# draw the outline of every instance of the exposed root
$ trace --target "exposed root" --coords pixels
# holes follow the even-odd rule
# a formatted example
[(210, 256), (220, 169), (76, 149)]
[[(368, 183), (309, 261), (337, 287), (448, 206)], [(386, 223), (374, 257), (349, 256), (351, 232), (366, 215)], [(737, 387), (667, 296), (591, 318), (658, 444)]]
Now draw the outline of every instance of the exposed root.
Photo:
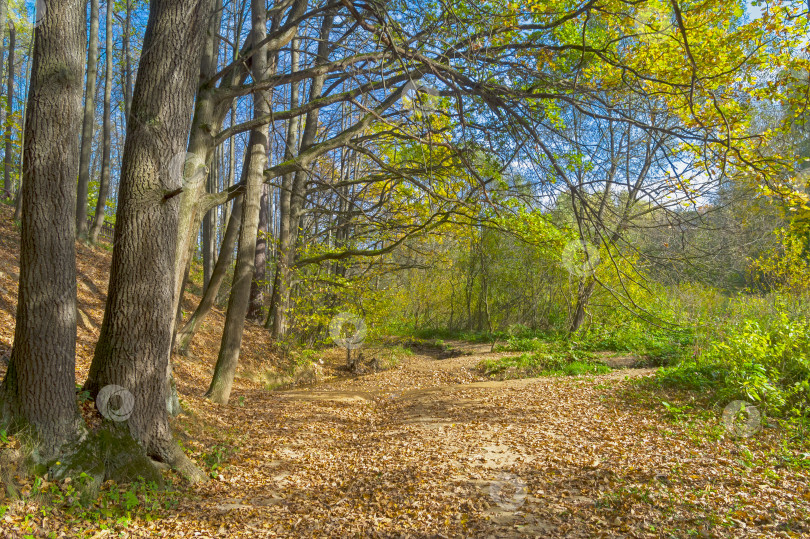
[(203, 483), (208, 481), (209, 477), (190, 459), (177, 447), (172, 456), (167, 463), (173, 469), (179, 473), (189, 481), (194, 484)]

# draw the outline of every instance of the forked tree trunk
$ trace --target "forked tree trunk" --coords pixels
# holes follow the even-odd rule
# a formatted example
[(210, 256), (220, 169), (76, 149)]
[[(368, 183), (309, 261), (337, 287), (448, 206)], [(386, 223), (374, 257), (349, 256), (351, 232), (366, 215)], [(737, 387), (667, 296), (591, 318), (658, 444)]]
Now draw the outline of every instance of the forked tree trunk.
[[(216, 208), (213, 208), (206, 213), (203, 220), (202, 237), (203, 271), (204, 275), (203, 282), (203, 289), (208, 286), (216, 260)], [(208, 176), (208, 193), (216, 193), (218, 190), (218, 171), (219, 165), (217, 157), (218, 152), (215, 152), (215, 157)]]
[[(188, 152), (207, 162), (214, 147), (214, 136), (234, 101), (230, 98), (222, 99), (211, 85), (202, 85), (199, 90), (188, 148)], [(175, 280), (176, 300), (179, 301), (184, 283), (183, 273), (191, 262), (196, 233), (201, 225), (204, 202), (200, 199), (203, 190), (196, 186), (189, 186), (182, 194), (177, 247), (177, 258), (175, 270)], [(244, 69), (248, 62), (243, 62), (236, 68), (231, 70), (230, 74), (220, 82), (220, 88), (228, 88), (243, 83), (250, 73)], [(287, 15), (287, 22), (293, 22), (303, 15), (308, 4), (307, 0), (293, 0)], [(294, 29), (289, 29), (271, 41), (264, 49), (280, 48), (287, 44), (294, 35)], [(250, 36), (241, 50), (246, 54), (251, 42)], [(278, 7), (286, 7), (286, 2), (280, 2)], [(204, 81), (211, 78), (207, 76), (203, 76)]]
[(87, 220), (87, 200), (90, 175), (91, 152), (95, 119), (95, 104), (98, 64), (99, 0), (90, 0), (90, 33), (88, 45), (84, 113), (83, 119), (77, 195), (76, 218), (76, 234), (78, 239), (85, 239), (88, 231)]
[(264, 184), (260, 201), (260, 209), (258, 225), (258, 231), (255, 250), (255, 272), (251, 286), (247, 319), (259, 322), (262, 318), (264, 306), (264, 295), (263, 290), (265, 286), (267, 253), (267, 236), (265, 230), (268, 224), (269, 185)]
[(570, 332), (574, 333), (579, 330), (584, 321), (587, 307), (596, 285), (596, 281), (591, 278), (586, 281), (584, 279), (580, 279), (578, 287), (577, 301), (574, 314), (570, 328)]
[(151, 457), (170, 464), (195, 481), (206, 477), (184, 454), (173, 439), (166, 402), (169, 394), (166, 375), (172, 341), (174, 261), (178, 214), (178, 199), (175, 195), (182, 183), (171, 164), (172, 158), (185, 149), (198, 76), (204, 35), (212, 4), (211, 0), (152, 0), (131, 108), (123, 157), (116, 219), (115, 240), (104, 319), (86, 387), (94, 395), (107, 384), (125, 387), (134, 397), (134, 409), (127, 422), (131, 433)]
[(83, 0), (54, 0), (48, 3), (48, 14), (36, 29), (25, 131), (25, 146), (23, 156), (23, 190), (19, 290), (13, 351), (0, 396), (5, 419), (32, 425), (41, 441), (40, 456), (46, 460), (58, 453), (59, 449), (78, 434), (81, 423), (75, 397), (76, 289), (75, 244), (75, 183), (78, 172), (78, 132), (81, 122), (86, 17)]
[[(214, 374), (206, 395), (212, 401), (221, 404), (228, 403), (239, 357), (251, 286), (255, 271), (255, 259), (256, 241), (260, 210), (259, 206), (264, 186), (264, 169), (267, 162), (268, 146), (267, 125), (261, 125), (251, 130), (247, 152), (249, 166), (246, 180), (236, 265), (221, 344)], [(252, 43), (258, 43), (267, 36), (267, 19), (266, 0), (251, 0), (252, 24)], [(254, 81), (263, 81), (267, 75), (267, 46), (261, 46), (252, 57), (252, 75)], [(268, 91), (257, 91), (253, 94), (254, 118), (262, 118), (269, 113)]]
[[(203, 219), (199, 205), (199, 201), (206, 189), (206, 177), (184, 177), (182, 192), (179, 196), (178, 236), (175, 245), (174, 294), (173, 311), (179, 314), (186, 279), (197, 243), (197, 238)], [(194, 112), (187, 147), (187, 158), (196, 163), (211, 163), (214, 150), (213, 133), (219, 130), (220, 119), (215, 92), (216, 88), (208, 84), (198, 86)], [(206, 38), (198, 73), (200, 81), (207, 81), (217, 72), (217, 52), (219, 40), (219, 29), (222, 13), (220, 0), (216, 0), (214, 13), (208, 22)], [(175, 317), (175, 324), (180, 320)]]
[[(186, 152), (175, 155), (173, 159), (182, 159), (185, 154), (185, 162), (193, 168), (210, 164), (214, 149), (211, 136), (220, 128), (217, 118), (216, 102), (211, 85), (198, 83), (210, 79), (216, 71), (220, 24), (222, 13), (222, 0), (213, 0), (214, 10), (206, 22), (206, 31), (198, 68), (197, 95)], [(181, 302), (187, 277), (190, 272), (192, 258), (197, 242), (197, 234), (202, 223), (198, 201), (201, 195), (205, 192), (206, 174), (193, 174), (185, 165), (182, 176), (182, 189), (178, 197), (177, 237), (174, 246), (175, 251), (174, 262), (172, 304), (173, 319), (170, 330), (174, 338), (182, 316)], [(173, 374), (171, 355), (167, 359), (166, 382), (169, 393), (167, 407), (172, 415), (177, 415), (181, 410)]]
[(92, 226), (89, 235), (89, 241), (94, 244), (98, 242), (98, 238), (104, 224), (106, 213), (106, 202), (109, 194), (110, 182), (111, 138), (112, 131), (111, 120), (111, 97), (113, 78), (113, 9), (112, 0), (107, 0), (106, 10), (105, 69), (105, 84), (103, 109), (102, 158), (98, 197)]
[(192, 315), (175, 337), (175, 348), (178, 353), (187, 354), (190, 345), (196, 332), (215, 303), (219, 291), (232, 261), (232, 256), (240, 226), (242, 207), (242, 195), (233, 200), (233, 210), (230, 215), (223, 238), (219, 256), (215, 265), (210, 282), (204, 291), (202, 299)]

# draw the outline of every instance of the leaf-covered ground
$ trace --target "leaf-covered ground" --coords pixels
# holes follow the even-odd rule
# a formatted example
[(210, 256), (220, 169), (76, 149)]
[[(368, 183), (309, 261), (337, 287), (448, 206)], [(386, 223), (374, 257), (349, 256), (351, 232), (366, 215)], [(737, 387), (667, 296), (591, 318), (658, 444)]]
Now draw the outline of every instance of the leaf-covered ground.
[(808, 531), (810, 502), (806, 473), (777, 465), (769, 451), (780, 434), (770, 428), (743, 442), (726, 437), (716, 418), (672, 421), (653, 397), (637, 393), (626, 373), (583, 379), (554, 378), (503, 382), (480, 382), (471, 371), (479, 356), (440, 361), (421, 356), (405, 359), (401, 368), (355, 380), (332, 383), (307, 391), (269, 393), (260, 389), (243, 389), (244, 404), (221, 409), (191, 396), (188, 402), (205, 424), (220, 423), (236, 451), (220, 479), (199, 489), (199, 506), (191, 505), (174, 534), (191, 527), (204, 534), (379, 536), (536, 536), (547, 537), (650, 536), (797, 536)]
[[(22, 499), (0, 499), (0, 537), (151, 537), (687, 537), (798, 537), (810, 535), (810, 472), (782, 451), (783, 431), (768, 425), (752, 438), (732, 439), (720, 422), (720, 409), (709, 408), (693, 394), (664, 393), (638, 383), (653, 370), (620, 370), (603, 376), (499, 381), (483, 380), (474, 368), (481, 357), (495, 357), (483, 347), (469, 349), (472, 354), (442, 360), (422, 353), (402, 359), (398, 367), (381, 373), (335, 379), (310, 388), (270, 392), (254, 374), (277, 364), (263, 330), (251, 326), (246, 335), (244, 368), (227, 407), (214, 405), (202, 399), (216, 356), (222, 313), (215, 312), (194, 348), (195, 358), (175, 358), (180, 392), (186, 412), (175, 423), (183, 447), (217, 478), (194, 488), (176, 480), (177, 494), (150, 505), (147, 497), (121, 496), (105, 518), (93, 516), (68, 498), (55, 502), (43, 493), (54, 487), (19, 477)], [(78, 382), (86, 371), (101, 318), (109, 253), (81, 248), (79, 266), (89, 285), (80, 278), (80, 305), (89, 321), (79, 329)], [(0, 341), (7, 349), (12, 341), (16, 262), (13, 230), (5, 221), (0, 232), (0, 317)], [(327, 372), (340, 361), (340, 354), (326, 354)]]

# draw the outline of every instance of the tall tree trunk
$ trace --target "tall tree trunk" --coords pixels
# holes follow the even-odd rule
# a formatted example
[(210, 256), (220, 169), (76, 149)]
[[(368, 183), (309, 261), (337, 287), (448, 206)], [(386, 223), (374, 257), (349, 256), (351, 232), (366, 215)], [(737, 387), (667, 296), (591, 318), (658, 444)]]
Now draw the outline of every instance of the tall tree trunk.
[[(188, 152), (194, 155), (197, 160), (203, 159), (208, 162), (214, 146), (213, 133), (217, 132), (232, 104), (232, 100), (219, 98), (215, 89), (209, 85), (201, 85), (199, 90), (188, 148)], [(175, 289), (177, 293), (175, 301), (179, 301), (184, 283), (183, 273), (190, 263), (194, 248), (193, 238), (202, 221), (201, 211), (203, 186), (188, 184), (182, 195), (178, 233)], [(242, 62), (237, 69), (231, 70), (231, 74), (220, 83), (220, 88), (227, 88), (244, 82), (250, 73), (243, 68), (248, 62)], [(295, 0), (288, 11), (287, 22), (296, 21), (306, 10), (308, 0)], [(295, 34), (291, 28), (271, 41), (264, 49), (279, 48), (287, 44)], [(249, 37), (242, 50), (246, 54), (251, 42)], [(203, 76), (203, 80), (207, 80), (211, 77)]]
[(268, 224), (269, 184), (264, 184), (260, 200), (260, 207), (258, 227), (258, 231), (255, 250), (255, 273), (251, 285), (248, 313), (247, 318), (254, 321), (261, 321), (264, 307), (264, 297), (263, 290), (265, 286), (267, 255), (267, 236), (265, 230)]
[(12, 190), (12, 180), (11, 171), (13, 167), (13, 131), (12, 127), (14, 119), (12, 115), (13, 111), (15, 68), (16, 29), (13, 22), (9, 21), (9, 48), (8, 65), (7, 88), (6, 118), (5, 141), (4, 172), (4, 186), (6, 197), (10, 197)]
[[(290, 190), (289, 210), (287, 216), (287, 230), (280, 235), (280, 240), (282, 257), (280, 257), (278, 283), (279, 297), (276, 304), (278, 327), (274, 320), (273, 333), (274, 337), (281, 338), (286, 334), (289, 318), (292, 272), (295, 259), (295, 246), (297, 241), (301, 217), (303, 213), (306, 194), (307, 173), (299, 170), (294, 175)], [(305, 125), (300, 144), (299, 153), (307, 150), (314, 145), (317, 132), (320, 109), (316, 108), (307, 113)], [(330, 44), (329, 37), (334, 19), (334, 14), (330, 12), (324, 16), (320, 31), (320, 37), (317, 54), (319, 62), (325, 63), (328, 58), (328, 53)], [(312, 81), (309, 94), (309, 103), (321, 97), (326, 76), (318, 74)]]
[(198, 76), (205, 30), (211, 11), (211, 0), (152, 0), (144, 40), (144, 52), (139, 63), (123, 156), (116, 219), (115, 242), (105, 314), (89, 375), (85, 387), (94, 395), (107, 384), (123, 386), (134, 396), (134, 409), (128, 420), (129, 431), (150, 456), (171, 465), (194, 480), (202, 480), (206, 477), (184, 454), (174, 441), (166, 405), (169, 394), (166, 375), (172, 342), (174, 263), (179, 201), (175, 194), (183, 183), (166, 164), (185, 148)]
[(95, 121), (95, 108), (96, 86), (98, 66), (99, 0), (90, 0), (90, 33), (88, 47), (86, 77), (86, 85), (80, 156), (76, 214), (76, 234), (78, 239), (85, 239), (87, 235), (87, 202), (90, 173), (91, 151)]
[(587, 306), (594, 291), (596, 283), (595, 279), (589, 278), (587, 279), (580, 279), (578, 285), (577, 303), (576, 306), (573, 319), (569, 331), (573, 333), (579, 330), (584, 320)]
[[(213, 208), (204, 215), (202, 231), (203, 277), (203, 289), (205, 289), (209, 284), (216, 260), (216, 208)], [(218, 152), (215, 152), (215, 157), (208, 176), (207, 192), (211, 193), (216, 193), (218, 189), (218, 160), (216, 156)]]
[(84, 55), (86, 34), (84, 2), (80, 0), (54, 0), (48, 3), (48, 14), (36, 29), (25, 131), (24, 166), (19, 290), (13, 351), (0, 396), (5, 418), (32, 425), (40, 438), (42, 459), (48, 459), (78, 434), (81, 423), (75, 398), (76, 282), (74, 230), (75, 206), (75, 183), (78, 172), (78, 132), (81, 122)]
[[(236, 265), (221, 344), (214, 374), (206, 395), (212, 401), (221, 404), (228, 403), (239, 357), (252, 280), (255, 272), (255, 252), (260, 210), (259, 206), (264, 186), (263, 172), (267, 162), (268, 148), (267, 125), (261, 125), (251, 130), (246, 156), (249, 164), (244, 195)], [(267, 19), (266, 0), (251, 0), (252, 24), (251, 43), (263, 41), (267, 34)], [(252, 57), (252, 77), (254, 81), (264, 81), (268, 73), (267, 45), (260, 47)], [(262, 118), (270, 112), (269, 91), (257, 91), (253, 93), (254, 118)]]
[[(234, 17), (232, 51), (232, 61), (236, 61), (239, 54), (239, 43), (241, 31), (243, 23), (243, 19), (239, 10), (234, 9)], [(234, 185), (236, 177), (236, 138), (232, 137), (229, 141), (229, 164), (228, 183), (227, 187)], [(230, 121), (231, 125), (237, 124), (237, 100), (232, 100), (230, 108)], [(233, 205), (226, 205), (223, 217), (223, 227), (230, 222), (230, 213), (232, 208), (237, 208)], [(246, 166), (243, 164), (243, 171)], [(244, 160), (244, 164), (248, 161)]]
[[(2, 80), (4, 73), (3, 74), (5, 55), (5, 30), (7, 22), (8, 0), (0, 0), (0, 80)], [(3, 119), (3, 110), (0, 108), (0, 125), (2, 125)]]
[(131, 0), (126, 0), (125, 7), (125, 17), (123, 31), (122, 42), (124, 61), (124, 72), (122, 77), (122, 81), (125, 110), (125, 121), (128, 128), (132, 101), (132, 66), (131, 43), (131, 31), (132, 9)]
[[(175, 325), (179, 326), (180, 305), (182, 298), (186, 279), (197, 243), (197, 238), (204, 216), (200, 214), (199, 201), (206, 191), (206, 177), (183, 177), (183, 190), (179, 197), (178, 236), (176, 242), (174, 281), (173, 310), (178, 315), (175, 319)], [(186, 159), (198, 164), (211, 164), (214, 151), (213, 135), (219, 128), (220, 120), (215, 93), (215, 88), (208, 84), (203, 84), (198, 87), (193, 119), (187, 148)], [(207, 81), (215, 74), (217, 66), (217, 56), (222, 8), (221, 0), (216, 0), (213, 15), (208, 22), (205, 44), (198, 73), (200, 81)]]
[[(290, 245), (291, 226), (290, 209), (294, 174), (290, 173), (283, 176), (279, 196), (279, 217), (280, 221), (278, 243), (276, 256), (277, 264), (273, 284), (270, 311), (268, 322), (272, 321), (272, 335), (275, 340), (280, 340), (285, 336), (288, 326), (286, 305), (282, 305), (283, 299), (287, 297), (286, 285), (289, 280), (289, 269), (286, 264), (286, 253)], [(288, 125), (284, 156), (285, 161), (292, 159), (298, 146), (299, 117), (289, 119)], [(293, 81), (290, 86), (290, 111), (298, 106), (300, 83)], [(299, 67), (299, 53), (297, 45), (298, 40), (293, 40), (291, 51), (291, 72), (295, 73)]]
[[(265, 184), (261, 195), (257, 241), (255, 253), (255, 272), (253, 281), (251, 285), (249, 304), (247, 318), (257, 323), (261, 323), (264, 307), (264, 292), (266, 288), (266, 273), (268, 242), (270, 236), (270, 223), (271, 217), (270, 206), (273, 202), (272, 189), (269, 184)], [(279, 56), (279, 50), (268, 51), (269, 70), (274, 73), (277, 69)], [(276, 13), (272, 19), (271, 30), (274, 34), (278, 29), (281, 20), (280, 13)], [(268, 96), (272, 103), (273, 93), (270, 92)]]
[(98, 242), (98, 238), (104, 224), (106, 213), (106, 202), (109, 194), (110, 184), (111, 138), (112, 134), (111, 115), (111, 101), (113, 78), (113, 15), (114, 11), (113, 0), (106, 1), (105, 76), (105, 84), (103, 110), (102, 158), (98, 197), (93, 222), (89, 236), (89, 241), (94, 244)]
[[(222, 0), (214, 0), (214, 8), (207, 22), (205, 39), (198, 69), (197, 96), (185, 158), (186, 163), (202, 166), (209, 164), (214, 150), (212, 134), (218, 130), (221, 122), (214, 93), (214, 87), (208, 83), (200, 85), (200, 81), (208, 81), (216, 71), (219, 34), (222, 12)], [(198, 203), (201, 196), (205, 191), (206, 175), (186, 174), (184, 169), (182, 180), (182, 190), (179, 196), (179, 207), (176, 234), (173, 280), (172, 309), (174, 314), (170, 332), (175, 335), (181, 321), (181, 303), (196, 244), (196, 237), (203, 220)], [(172, 362), (170, 356), (167, 361), (166, 381), (170, 394), (167, 406), (171, 414), (175, 415), (180, 412), (180, 405), (172, 373)], [(168, 352), (174, 347), (174, 342)]]
[[(4, 33), (7, 21), (8, 7), (8, 0), (0, 0), (0, 33)], [(4, 36), (0, 34), (0, 64), (4, 58), (5, 54), (5, 47)], [(2, 67), (0, 67), (0, 79), (2, 76)]]
[(223, 238), (218, 258), (208, 285), (205, 289), (201, 301), (187, 322), (177, 334), (175, 340), (175, 348), (178, 353), (187, 354), (191, 342), (198, 329), (215, 303), (219, 291), (232, 261), (232, 256), (240, 226), (242, 210), (242, 196), (238, 195), (233, 202), (233, 209), (230, 215)]
[[(234, 185), (236, 170), (236, 152), (235, 137), (232, 137), (229, 142), (229, 170), (226, 188)], [(236, 120), (237, 104), (235, 99), (232, 104), (231, 113), (231, 125), (236, 124)], [(226, 205), (225, 210), (223, 213), (223, 227), (230, 219), (231, 206)]]
[(15, 201), (15, 206), (14, 221), (21, 221), (22, 203), (22, 188), (21, 183), (18, 189)]

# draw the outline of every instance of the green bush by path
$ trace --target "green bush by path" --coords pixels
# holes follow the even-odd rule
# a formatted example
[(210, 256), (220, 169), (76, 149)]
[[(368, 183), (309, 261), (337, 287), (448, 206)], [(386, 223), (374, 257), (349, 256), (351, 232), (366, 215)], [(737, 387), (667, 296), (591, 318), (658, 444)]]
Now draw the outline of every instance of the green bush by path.
[(735, 323), (726, 328), (700, 357), (684, 361), (672, 367), (662, 369), (657, 376), (658, 384), (696, 390), (709, 388), (714, 391), (718, 400), (744, 399), (759, 404), (766, 413), (804, 423), (810, 419), (810, 324), (805, 317), (792, 320), (785, 313), (764, 321), (746, 319)]
[(528, 377), (594, 374), (603, 374), (611, 371), (610, 367), (602, 363), (592, 360), (590, 353), (570, 351), (538, 351), (497, 359), (486, 359), (479, 362), (477, 369), (488, 377), (499, 379), (524, 378)]

